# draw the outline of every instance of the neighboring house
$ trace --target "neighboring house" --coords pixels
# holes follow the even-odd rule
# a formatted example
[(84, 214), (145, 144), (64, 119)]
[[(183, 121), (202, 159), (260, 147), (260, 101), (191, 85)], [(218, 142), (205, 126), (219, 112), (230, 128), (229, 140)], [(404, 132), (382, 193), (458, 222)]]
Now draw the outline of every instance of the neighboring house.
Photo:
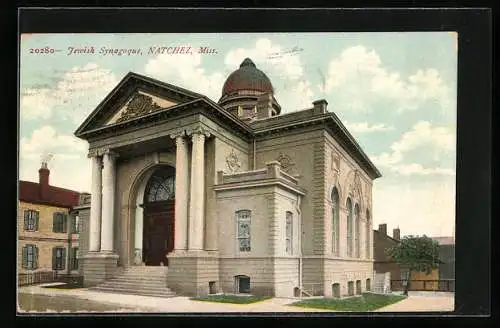
[[(408, 277), (408, 270), (402, 267), (387, 255), (386, 250), (396, 245), (400, 242), (400, 228), (393, 229), (393, 237), (387, 235), (387, 224), (380, 224), (378, 230), (374, 230), (373, 234), (374, 250), (374, 271), (377, 273), (381, 273), (390, 272), (393, 290), (401, 289)], [(410, 288), (414, 290), (418, 289), (425, 290), (438, 290), (439, 268), (433, 270), (428, 275), (424, 272), (412, 272)]]
[(98, 285), (118, 274), (133, 272), (151, 276), (165, 274), (161, 266), (168, 266), (167, 285), (174, 292), (187, 295), (202, 295), (219, 291), (291, 297), (301, 291), (316, 295), (335, 296), (352, 295), (370, 289), (373, 276), (372, 251), (372, 184), (381, 174), (336, 115), (328, 110), (326, 100), (315, 100), (310, 107), (297, 111), (291, 108), (281, 109), (269, 78), (247, 57), (221, 87), (221, 97), (217, 103), (203, 95), (135, 73), (128, 73), (76, 130), (74, 135), (89, 142), (89, 156), (92, 162), (92, 200), (88, 222), (81, 236), (89, 243), (82, 252), (84, 282), (86, 286)]
[[(439, 278), (442, 282), (443, 288), (454, 290), (455, 270), (455, 237), (431, 237), (439, 243), (439, 258), (441, 263), (439, 265)], [(449, 287), (445, 285), (449, 283)]]
[(61, 274), (77, 274), (79, 269), (78, 252), (79, 244), (78, 231), (78, 216), (71, 210), (80, 203), (86, 194), (49, 185), (50, 171), (47, 167), (47, 163), (44, 162), (39, 170), (39, 182), (19, 181), (18, 236), (18, 274), (55, 270)]

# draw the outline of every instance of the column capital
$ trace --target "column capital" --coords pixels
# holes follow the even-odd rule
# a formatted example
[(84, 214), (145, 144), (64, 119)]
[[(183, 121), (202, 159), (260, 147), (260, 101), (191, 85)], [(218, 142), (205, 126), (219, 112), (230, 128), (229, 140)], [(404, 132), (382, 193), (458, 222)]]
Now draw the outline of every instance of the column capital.
[(116, 152), (108, 148), (104, 149), (103, 148), (102, 155), (106, 155), (111, 158), (115, 158), (119, 157), (119, 154)]
[(170, 138), (172, 139), (176, 139), (180, 137), (182, 138), (182, 137), (186, 136), (186, 132), (183, 128), (182, 130), (179, 130), (174, 132), (170, 134)]
[(211, 133), (205, 128), (201, 126), (194, 126), (196, 127), (189, 128), (186, 130), (186, 134), (189, 136), (195, 135), (196, 134), (203, 135), (208, 138), (209, 137), (211, 136)]
[(88, 158), (90, 158), (102, 156), (102, 150), (98, 148), (92, 148), (94, 149), (89, 149), (89, 151), (87, 155)]

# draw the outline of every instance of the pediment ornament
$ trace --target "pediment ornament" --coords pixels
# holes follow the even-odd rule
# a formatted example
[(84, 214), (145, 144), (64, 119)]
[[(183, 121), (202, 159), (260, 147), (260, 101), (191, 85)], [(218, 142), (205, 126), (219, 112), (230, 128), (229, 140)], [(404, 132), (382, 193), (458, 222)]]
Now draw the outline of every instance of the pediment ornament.
[(121, 122), (125, 121), (157, 111), (162, 109), (162, 107), (155, 103), (151, 97), (140, 93), (136, 93), (128, 103), (125, 110), (118, 119), (117, 122)]

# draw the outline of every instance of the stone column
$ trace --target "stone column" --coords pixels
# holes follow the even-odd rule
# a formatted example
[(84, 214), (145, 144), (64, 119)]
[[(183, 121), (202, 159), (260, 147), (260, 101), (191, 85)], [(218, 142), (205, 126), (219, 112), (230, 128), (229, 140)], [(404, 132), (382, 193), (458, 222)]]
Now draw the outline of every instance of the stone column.
[(89, 234), (89, 252), (100, 252), (101, 226), (101, 207), (102, 185), (102, 157), (93, 155), (92, 157), (92, 171), (91, 194), (91, 207), (90, 211)]
[(113, 252), (113, 244), (114, 216), (115, 194), (115, 159), (117, 155), (107, 149), (103, 157), (103, 180), (102, 211), (101, 240), (101, 252)]
[(176, 172), (175, 195), (175, 216), (174, 223), (175, 227), (174, 244), (174, 250), (188, 250), (188, 210), (189, 188), (189, 167), (188, 169), (189, 158), (187, 141), (185, 138), (185, 130), (171, 136), (176, 142)]
[(189, 232), (188, 243), (189, 250), (203, 250), (204, 225), (205, 194), (204, 157), (204, 148), (205, 138), (210, 135), (202, 129), (196, 129), (191, 131), (192, 139), (191, 177), (189, 219)]

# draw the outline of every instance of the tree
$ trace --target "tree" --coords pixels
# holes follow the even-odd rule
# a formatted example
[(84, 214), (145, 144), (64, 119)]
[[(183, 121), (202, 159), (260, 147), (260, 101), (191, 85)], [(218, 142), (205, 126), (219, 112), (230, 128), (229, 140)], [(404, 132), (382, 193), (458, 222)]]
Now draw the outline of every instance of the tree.
[(439, 261), (438, 257), (439, 255), (439, 246), (438, 242), (426, 236), (414, 236), (410, 235), (402, 238), (398, 244), (386, 250), (387, 254), (402, 267), (406, 268), (408, 271), (408, 275), (404, 292), (404, 295), (408, 295), (408, 293), (412, 272), (426, 272), (428, 275), (433, 269), (437, 268)]

